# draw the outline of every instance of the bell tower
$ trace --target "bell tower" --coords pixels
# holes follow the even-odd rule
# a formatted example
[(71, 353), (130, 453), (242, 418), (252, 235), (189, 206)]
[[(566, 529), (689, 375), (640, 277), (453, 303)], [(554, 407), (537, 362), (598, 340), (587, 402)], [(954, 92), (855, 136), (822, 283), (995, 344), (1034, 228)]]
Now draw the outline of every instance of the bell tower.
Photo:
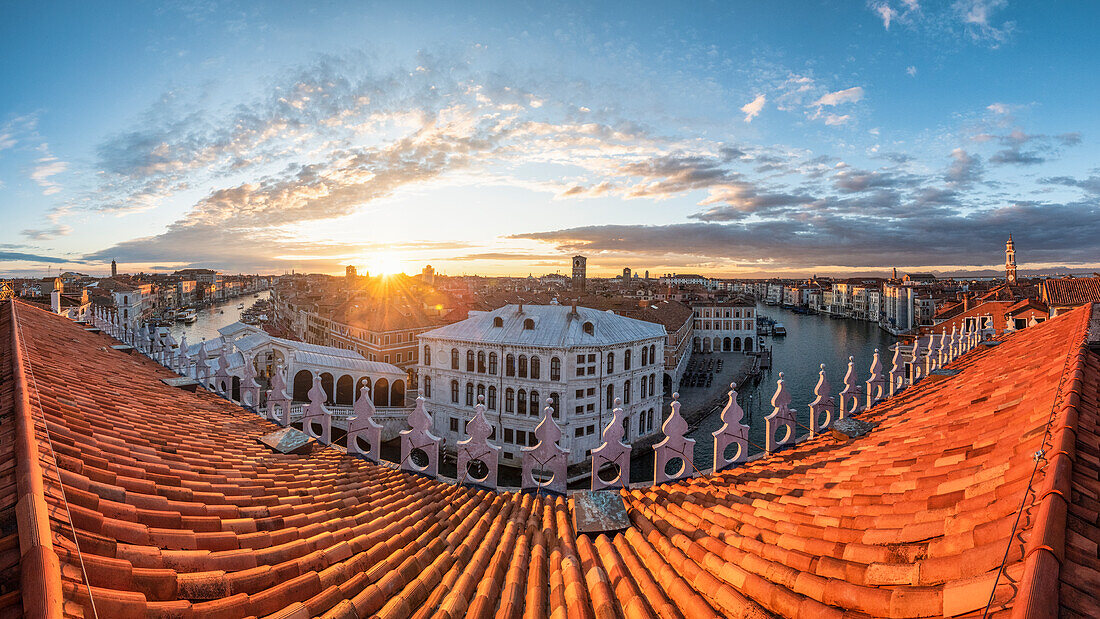
[(1017, 268), (1016, 264), (1014, 243), (1011, 234), (1006, 244), (1006, 263), (1005, 267), (1006, 273), (1006, 283), (1012, 285), (1016, 284), (1017, 280)]
[(581, 293), (585, 292), (586, 282), (586, 257), (578, 255), (573, 257), (572, 262), (572, 283), (574, 292)]

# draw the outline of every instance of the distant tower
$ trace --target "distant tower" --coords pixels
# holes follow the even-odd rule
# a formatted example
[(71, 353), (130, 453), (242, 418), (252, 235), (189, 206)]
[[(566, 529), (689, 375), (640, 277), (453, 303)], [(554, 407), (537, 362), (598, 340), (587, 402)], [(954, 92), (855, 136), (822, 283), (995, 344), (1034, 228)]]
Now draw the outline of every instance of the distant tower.
[(586, 287), (586, 257), (578, 255), (573, 257), (572, 262), (572, 278), (573, 290), (576, 292), (584, 292)]
[(434, 285), (434, 279), (435, 273), (434, 268), (430, 265), (426, 265), (422, 270), (421, 278), (423, 282), (430, 285)]
[(623, 269), (623, 273), (622, 278), (625, 281), (630, 279), (631, 277), (631, 269), (627, 267)]
[(647, 279), (647, 281), (650, 277), (649, 272), (649, 270), (646, 270), (645, 273), (645, 279)]
[(117, 264), (115, 260), (112, 260), (111, 265), (111, 277), (113, 278), (117, 276)]
[(357, 270), (355, 266), (349, 265), (346, 268), (346, 279), (348, 283), (354, 282), (357, 277)]
[(1012, 285), (1016, 284), (1017, 280), (1017, 272), (1014, 243), (1011, 234), (1006, 244), (1006, 283)]

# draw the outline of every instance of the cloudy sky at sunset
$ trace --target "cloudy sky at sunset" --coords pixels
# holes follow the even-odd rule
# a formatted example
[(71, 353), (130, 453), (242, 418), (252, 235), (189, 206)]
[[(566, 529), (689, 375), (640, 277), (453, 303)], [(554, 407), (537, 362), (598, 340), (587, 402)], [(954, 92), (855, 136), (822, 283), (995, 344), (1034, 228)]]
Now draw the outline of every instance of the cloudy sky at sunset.
[(598, 3), (229, 3), (199, 1), (170, 3), (4, 3), (0, 22), (0, 273), (40, 275), (57, 268), (101, 275), (115, 258), (126, 272), (205, 266), (229, 272), (340, 271), (349, 263), (364, 269), (418, 271), (426, 262), (447, 273), (536, 274), (567, 269), (566, 256), (584, 252), (596, 273), (623, 268), (732, 275), (870, 272), (888, 268), (952, 270), (990, 267), (1002, 262), (1004, 239), (1012, 232), (1024, 267), (1095, 269), (1100, 261), (1100, 53), (1100, 4), (996, 0), (828, 2)]

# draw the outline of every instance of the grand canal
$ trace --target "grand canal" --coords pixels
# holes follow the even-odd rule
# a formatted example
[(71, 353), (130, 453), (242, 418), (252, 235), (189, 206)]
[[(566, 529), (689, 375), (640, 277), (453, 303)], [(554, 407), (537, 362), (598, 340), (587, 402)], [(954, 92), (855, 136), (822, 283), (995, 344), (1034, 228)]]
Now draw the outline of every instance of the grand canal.
[(242, 303), (248, 308), (257, 301), (270, 298), (270, 291), (260, 292), (258, 297), (254, 297), (250, 294), (218, 303), (198, 310), (196, 322), (189, 324), (177, 321), (169, 328), (173, 336), (178, 340), (182, 335), (186, 334), (189, 344), (194, 344), (204, 339), (211, 340), (219, 337), (218, 330), (239, 320), (243, 310), (238, 309), (238, 305)]
[[(873, 323), (851, 319), (835, 319), (822, 315), (798, 314), (790, 310), (758, 304), (758, 313), (785, 325), (787, 336), (766, 338), (766, 343), (773, 351), (772, 368), (764, 371), (759, 382), (739, 390), (739, 402), (746, 412), (743, 422), (750, 426), (750, 441), (758, 446), (764, 446), (765, 434), (764, 417), (772, 412), (770, 401), (776, 390), (776, 382), (781, 371), (791, 396), (791, 407), (796, 411), (800, 423), (808, 425), (808, 405), (814, 398), (813, 390), (817, 382), (820, 364), (825, 364), (826, 373), (834, 395), (841, 390), (849, 356), (853, 356), (859, 384), (867, 380), (875, 348), (879, 349), (884, 369), (889, 370), (892, 352), (888, 348), (897, 340)], [(701, 470), (711, 467), (713, 438), (711, 434), (722, 425), (717, 411), (701, 421), (690, 434), (696, 441), (695, 466)], [(799, 428), (798, 435), (808, 432), (803, 428)], [(761, 450), (752, 446), (750, 453)]]

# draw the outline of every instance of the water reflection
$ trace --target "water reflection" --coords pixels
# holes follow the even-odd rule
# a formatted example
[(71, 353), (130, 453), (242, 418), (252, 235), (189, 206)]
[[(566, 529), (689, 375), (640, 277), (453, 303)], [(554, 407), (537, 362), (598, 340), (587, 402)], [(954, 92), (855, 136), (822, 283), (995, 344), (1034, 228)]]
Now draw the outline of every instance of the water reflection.
[(259, 292), (259, 297), (243, 296), (225, 301), (197, 311), (197, 320), (193, 323), (176, 322), (169, 328), (173, 336), (178, 340), (185, 333), (189, 344), (195, 344), (203, 339), (210, 340), (219, 337), (218, 330), (240, 320), (243, 310), (237, 308), (242, 302), (247, 308), (257, 301), (271, 298), (271, 291)]

